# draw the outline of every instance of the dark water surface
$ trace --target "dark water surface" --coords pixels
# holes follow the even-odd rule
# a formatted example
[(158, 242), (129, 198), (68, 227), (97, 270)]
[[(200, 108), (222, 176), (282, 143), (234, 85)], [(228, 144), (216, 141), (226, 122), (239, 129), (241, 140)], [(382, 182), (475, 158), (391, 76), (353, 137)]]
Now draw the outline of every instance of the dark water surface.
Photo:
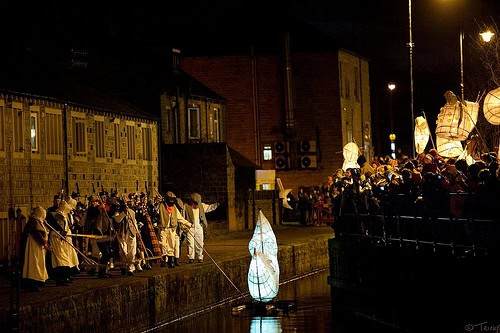
[[(206, 313), (183, 320), (163, 327), (154, 332), (228, 332), (254, 332), (258, 333), (263, 332), (267, 333), (284, 332), (348, 332), (345, 328), (346, 323), (337, 318), (333, 322), (330, 294), (330, 288), (327, 282), (328, 272), (324, 271), (317, 274), (300, 279), (280, 286), (278, 298), (282, 300), (296, 300), (297, 310), (287, 315), (269, 316), (261, 317), (252, 315), (244, 311), (237, 315), (232, 315), (231, 311), (232, 307), (242, 303), (235, 303), (230, 306), (223, 306)], [(351, 332), (354, 327), (352, 322), (347, 326)]]

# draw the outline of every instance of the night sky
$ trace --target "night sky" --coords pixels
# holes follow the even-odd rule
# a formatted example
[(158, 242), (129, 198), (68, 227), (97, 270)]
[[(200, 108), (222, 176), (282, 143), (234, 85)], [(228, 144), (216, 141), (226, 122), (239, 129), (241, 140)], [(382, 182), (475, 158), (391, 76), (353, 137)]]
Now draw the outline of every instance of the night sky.
[[(361, 1), (293, 1), (281, 2), (247, 1), (243, 2), (223, 0), (206, 2), (185, 0), (181, 2), (137, 2), (132, 5), (122, 2), (71, 2), (51, 1), (28, 4), (17, 1), (7, 1), (0, 4), (4, 19), (0, 23), (3, 34), (0, 59), (3, 73), (11, 73), (15, 69), (56, 67), (67, 62), (70, 48), (86, 49), (89, 53), (89, 69), (94, 69), (99, 80), (105, 80), (111, 88), (125, 77), (158, 69), (172, 46), (181, 48), (186, 55), (224, 54), (248, 52), (253, 44), (257, 52), (276, 52), (281, 46), (280, 38), (285, 31), (292, 30), (292, 49), (330, 50), (341, 47), (356, 51), (370, 60), (371, 70), (371, 91), (374, 120), (375, 146), (385, 145), (388, 103), (387, 81), (395, 81), (398, 87), (394, 94), (394, 109), (403, 147), (407, 149), (410, 125), (409, 104), (408, 29), (408, 4), (406, 0)], [(479, 90), (488, 88), (488, 80), (478, 63), (477, 34), (483, 23), (500, 22), (500, 0), (414, 0), (415, 86), (415, 113), (425, 110), (432, 124), (444, 101), (442, 94), (450, 88), (458, 94), (459, 77), (458, 36), (460, 22), (464, 21), (465, 37), (465, 58), (466, 98), (475, 99)], [(137, 79), (134, 86), (141, 87), (141, 81)]]

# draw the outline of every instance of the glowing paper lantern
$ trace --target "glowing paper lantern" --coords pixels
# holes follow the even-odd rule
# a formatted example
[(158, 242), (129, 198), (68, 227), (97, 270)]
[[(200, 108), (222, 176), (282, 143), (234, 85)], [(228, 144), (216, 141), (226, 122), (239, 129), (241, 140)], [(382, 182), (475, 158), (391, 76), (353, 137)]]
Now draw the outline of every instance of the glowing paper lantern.
[(266, 303), (272, 300), (278, 294), (279, 286), (279, 266), (277, 257), (278, 249), (276, 238), (269, 222), (260, 210), (253, 236), (249, 243), (249, 250), (252, 257), (247, 278), (250, 295), (255, 301)]
[(461, 153), (457, 158), (459, 160), (463, 159), (464, 160), (466, 161), (467, 165), (471, 165), (475, 163), (476, 162), (472, 156), (468, 153), (467, 149), (463, 149), (462, 155)]
[(473, 102), (465, 101), (465, 103), (460, 103), (455, 95), (451, 91), (447, 91), (445, 95), (447, 102), (441, 109), (437, 119), (436, 136), (455, 141), (465, 141), (475, 126), (477, 120), (479, 108), (479, 104)]
[(420, 116), (415, 119), (415, 128), (414, 132), (415, 148), (417, 153), (419, 154), (423, 153), (429, 140), (430, 136), (430, 132), (426, 119)]
[(359, 156), (359, 148), (354, 142), (350, 142), (344, 146), (343, 151), (344, 162), (342, 168), (345, 171), (350, 168), (360, 168), (360, 167), (357, 162), (357, 160)]
[(484, 115), (487, 121), (494, 125), (500, 125), (500, 87), (496, 89), (489, 92), (486, 96), (484, 100), (483, 109)]
[(437, 150), (438, 154), (442, 156), (443, 157), (447, 157), (448, 158), (460, 156), (463, 152), (463, 148), (461, 142), (447, 139), (437, 136), (436, 139)]

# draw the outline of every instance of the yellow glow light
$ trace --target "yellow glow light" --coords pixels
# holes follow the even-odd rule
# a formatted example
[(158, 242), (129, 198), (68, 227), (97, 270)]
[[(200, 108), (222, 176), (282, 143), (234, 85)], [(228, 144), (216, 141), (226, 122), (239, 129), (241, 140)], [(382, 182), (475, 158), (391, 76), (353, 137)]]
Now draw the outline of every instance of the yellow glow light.
[(489, 43), (495, 35), (496, 34), (489, 30), (486, 31), (479, 34), (481, 38), (484, 42)]

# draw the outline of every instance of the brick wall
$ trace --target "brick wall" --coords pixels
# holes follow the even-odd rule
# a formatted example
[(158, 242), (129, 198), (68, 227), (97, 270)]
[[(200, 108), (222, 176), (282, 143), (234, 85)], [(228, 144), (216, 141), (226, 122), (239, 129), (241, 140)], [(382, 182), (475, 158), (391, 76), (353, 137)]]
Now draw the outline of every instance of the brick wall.
[[(254, 101), (256, 101), (259, 122), (258, 131), (257, 154), (262, 154), (263, 146), (283, 139), (283, 120), (284, 116), (282, 64), (280, 58), (274, 55), (257, 55), (255, 59), (256, 72), (257, 94), (252, 91), (252, 58), (247, 56), (200, 57), (184, 58), (181, 64), (184, 70), (211, 89), (225, 98), (227, 102), (227, 143), (247, 158), (259, 164), (260, 156), (256, 156), (256, 135), (254, 131)], [(335, 51), (330, 53), (296, 53), (292, 55), (292, 65), (294, 85), (295, 113), (297, 140), (319, 140), (320, 160), (318, 169), (281, 171), (276, 174), (282, 178), (286, 188), (296, 189), (302, 185), (318, 185), (325, 181), (327, 176), (342, 165), (342, 125), (340, 115), (338, 55)], [(263, 169), (274, 169), (274, 161), (260, 162)]]

